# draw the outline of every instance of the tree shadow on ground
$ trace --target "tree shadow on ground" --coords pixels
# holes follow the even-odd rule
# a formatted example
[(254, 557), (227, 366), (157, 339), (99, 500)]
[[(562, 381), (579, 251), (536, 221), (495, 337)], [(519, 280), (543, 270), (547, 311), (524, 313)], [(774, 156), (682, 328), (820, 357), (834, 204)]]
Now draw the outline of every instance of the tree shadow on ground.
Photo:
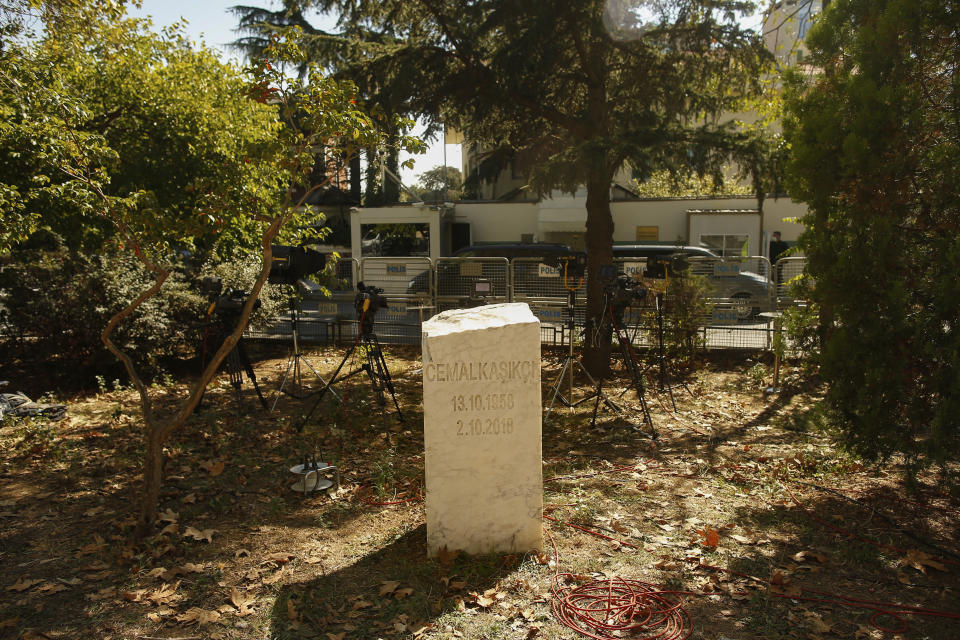
[[(803, 597), (820, 600), (816, 606), (826, 620), (832, 619), (835, 633), (877, 631), (870, 619), (885, 605), (848, 606), (838, 603), (838, 598), (857, 598), (863, 601), (906, 605), (948, 612), (960, 612), (960, 586), (949, 562), (955, 562), (949, 538), (943, 539), (943, 515), (932, 509), (910, 510), (889, 499), (878, 487), (858, 492), (855, 501), (827, 491), (811, 490), (812, 484), (785, 480), (780, 484), (794, 495), (779, 504), (759, 504), (737, 509), (733, 521), (745, 530), (755, 532), (755, 541), (729, 563), (729, 569), (777, 584), (751, 600), (747, 608), (747, 621), (752, 629), (786, 634), (791, 629), (790, 620), (798, 620), (797, 603), (804, 604)], [(874, 620), (878, 625), (898, 628), (906, 624), (911, 637), (949, 640), (957, 636), (941, 616), (903, 616), (898, 621), (886, 615)], [(923, 563), (929, 560), (940, 565), (942, 571)], [(789, 600), (790, 594), (800, 600)]]
[(271, 637), (279, 640), (345, 633), (348, 638), (374, 638), (382, 635), (401, 636), (417, 630), (447, 613), (456, 611), (460, 602), (471, 599), (468, 592), (482, 593), (519, 565), (521, 557), (513, 555), (467, 556), (463, 554), (439, 559), (427, 559), (426, 526), (420, 525), (353, 563), (306, 582), (285, 585), (276, 596), (270, 615)]

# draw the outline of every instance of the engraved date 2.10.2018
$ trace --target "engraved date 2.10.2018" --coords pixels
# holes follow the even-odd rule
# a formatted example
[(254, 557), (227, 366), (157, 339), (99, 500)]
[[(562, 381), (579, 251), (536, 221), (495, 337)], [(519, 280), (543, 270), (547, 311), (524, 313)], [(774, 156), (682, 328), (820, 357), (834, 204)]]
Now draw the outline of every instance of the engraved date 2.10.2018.
[(507, 435), (513, 433), (514, 425), (512, 418), (478, 418), (467, 420), (456, 420), (457, 436), (488, 436)]

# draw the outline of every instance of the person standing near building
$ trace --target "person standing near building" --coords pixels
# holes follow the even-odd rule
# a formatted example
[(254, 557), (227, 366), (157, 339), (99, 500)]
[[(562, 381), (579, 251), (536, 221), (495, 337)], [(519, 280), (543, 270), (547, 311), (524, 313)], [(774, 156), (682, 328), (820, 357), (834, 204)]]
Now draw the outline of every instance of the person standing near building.
[(772, 239), (769, 245), (769, 256), (771, 263), (775, 263), (781, 256), (789, 248), (787, 243), (781, 240), (781, 233), (775, 230), (772, 234)]

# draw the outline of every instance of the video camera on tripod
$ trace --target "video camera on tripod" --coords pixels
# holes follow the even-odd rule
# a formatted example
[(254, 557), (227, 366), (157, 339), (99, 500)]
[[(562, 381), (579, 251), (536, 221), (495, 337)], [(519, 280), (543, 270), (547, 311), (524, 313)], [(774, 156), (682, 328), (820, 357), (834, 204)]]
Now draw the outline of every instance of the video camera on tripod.
[(384, 289), (374, 286), (366, 286), (363, 282), (359, 282), (357, 286), (358, 291), (355, 297), (354, 304), (357, 316), (361, 321), (361, 329), (362, 333), (371, 333), (373, 328), (376, 313), (380, 308), (388, 307), (388, 299), (383, 295)]
[(587, 255), (584, 253), (575, 253), (567, 255), (551, 255), (544, 258), (544, 263), (551, 267), (559, 270), (561, 276), (564, 280), (565, 287), (569, 288), (569, 283), (576, 283), (580, 284), (585, 275), (587, 266)]
[[(222, 280), (217, 277), (203, 277), (199, 285), (200, 291), (210, 302), (207, 312), (207, 321), (202, 325), (204, 332), (200, 366), (205, 367), (208, 350), (212, 353), (216, 352), (227, 338), (234, 330), (250, 295), (248, 291), (230, 288), (224, 293)], [(241, 371), (245, 371), (255, 389), (261, 403), (265, 409), (267, 405), (260, 389), (242, 337), (227, 355), (224, 361), (229, 374), (231, 383), (239, 400), (242, 381)], [(261, 305), (261, 301), (256, 299), (253, 309), (257, 310)]]
[[(221, 324), (230, 324), (231, 319), (234, 323), (250, 295), (246, 290), (227, 288), (225, 294), (221, 278), (215, 277), (205, 277), (201, 279), (199, 287), (200, 291), (207, 299), (211, 303), (208, 309), (208, 315), (216, 320)], [(257, 299), (254, 305), (254, 311), (261, 306), (261, 301)]]
[(642, 305), (647, 297), (648, 289), (642, 281), (634, 279), (625, 274), (610, 274), (601, 269), (601, 280), (604, 292), (604, 309), (609, 308), (614, 317), (615, 323), (622, 324), (625, 310), (632, 305)]
[(328, 255), (305, 247), (298, 247), (279, 245), (272, 245), (271, 249), (272, 255), (268, 279), (271, 284), (280, 284), (293, 285), (303, 278), (323, 270), (326, 266)]

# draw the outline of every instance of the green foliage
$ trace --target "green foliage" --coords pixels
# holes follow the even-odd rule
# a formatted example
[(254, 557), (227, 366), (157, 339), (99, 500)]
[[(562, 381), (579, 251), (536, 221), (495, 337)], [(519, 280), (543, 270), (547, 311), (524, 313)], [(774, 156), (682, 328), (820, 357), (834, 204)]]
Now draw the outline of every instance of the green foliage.
[(420, 200), (426, 202), (453, 201), (460, 199), (462, 183), (463, 183), (461, 171), (455, 167), (445, 166), (437, 166), (420, 174), (417, 187), (418, 187)]
[(783, 358), (791, 355), (800, 357), (802, 366), (809, 375), (817, 372), (820, 355), (820, 341), (819, 304), (814, 300), (812, 279), (805, 273), (787, 283), (790, 299), (794, 302), (783, 309), (782, 324), (782, 334), (774, 339), (773, 349)]
[(808, 77), (795, 72), (790, 79), (786, 136), (792, 146), (790, 194), (810, 205), (801, 246), (809, 258), (808, 271), (816, 282), (811, 294), (820, 314), (821, 372), (828, 386), (827, 400), (847, 445), (859, 454), (882, 461), (899, 452), (905, 455), (910, 469), (957, 459), (960, 441), (960, 328), (956, 322), (960, 314), (960, 220), (954, 192), (960, 176), (960, 91), (955, 61), (960, 53), (960, 4), (952, 0), (835, 0), (808, 36), (809, 61), (817, 71)]
[(88, 15), (82, 27), (68, 20), (39, 39), (9, 42), (0, 53), (0, 160), (0, 201), (12, 215), (0, 238), (0, 247), (9, 247), (43, 224), (62, 236), (71, 248), (93, 251), (130, 244), (154, 259), (183, 248), (204, 254), (215, 247), (226, 255), (256, 246), (255, 216), (276, 207), (280, 184), (269, 168), (246, 161), (261, 146), (272, 144), (279, 125), (274, 108), (245, 99), (243, 79), (238, 69), (220, 62), (210, 49), (194, 49), (175, 28), (158, 35), (149, 32), (147, 22), (125, 18), (119, 10), (100, 16)]
[[(115, 368), (116, 362), (101, 342), (101, 333), (111, 314), (128, 304), (151, 282), (152, 276), (133, 256), (108, 254), (91, 255), (64, 248), (51, 250), (16, 250), (0, 275), (0, 331), (10, 339), (19, 339), (32, 358), (69, 362), (74, 372), (78, 369), (100, 372)], [(183, 354), (197, 339), (197, 331), (189, 329), (202, 319), (203, 299), (189, 288), (184, 277), (175, 272), (162, 292), (144, 303), (135, 317), (117, 330), (115, 342), (137, 356), (138, 364), (155, 373), (164, 358)]]
[(664, 344), (666, 358), (681, 366), (691, 367), (696, 357), (704, 348), (705, 337), (700, 330), (704, 319), (711, 314), (711, 306), (708, 299), (710, 286), (705, 277), (693, 274), (688, 274), (681, 277), (672, 277), (668, 280), (664, 310)]
[(640, 197), (649, 198), (688, 197), (706, 197), (736, 195), (750, 195), (754, 193), (753, 189), (747, 185), (729, 180), (716, 183), (712, 177), (692, 175), (673, 175), (668, 171), (658, 171), (643, 181), (632, 180), (632, 188)]

